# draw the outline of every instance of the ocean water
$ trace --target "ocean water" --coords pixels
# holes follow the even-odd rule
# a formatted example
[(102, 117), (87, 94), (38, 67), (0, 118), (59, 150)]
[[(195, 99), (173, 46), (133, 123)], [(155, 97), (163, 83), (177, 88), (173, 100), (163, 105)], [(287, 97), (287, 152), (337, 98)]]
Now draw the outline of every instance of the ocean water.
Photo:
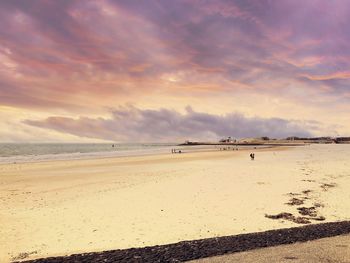
[(140, 155), (161, 153), (165, 153), (171, 151), (171, 148), (175, 147), (177, 143), (22, 143), (0, 143), (0, 163), (25, 162), (63, 159), (77, 159), (93, 157), (108, 157), (119, 156)]
[[(113, 157), (138, 156), (160, 154), (170, 154), (172, 149), (181, 150), (181, 152), (186, 153), (200, 151), (218, 151), (222, 146), (209, 145), (187, 146), (180, 146), (176, 143), (94, 143), (80, 143), (76, 144), (72, 143), (26, 143), (22, 144), (18, 143), (0, 143), (0, 164), (7, 163), (42, 162), (40, 161), (61, 160), (84, 159), (89, 159)], [(234, 148), (242, 149), (245, 148), (255, 148), (251, 146), (239, 146)], [(257, 148), (262, 148), (266, 146), (260, 146)]]
[(167, 147), (176, 145), (173, 143), (151, 143), (147, 144), (127, 143), (118, 144), (108, 143), (80, 143), (76, 144), (72, 143), (44, 143), (34, 144), (28, 143), (24, 144), (10, 143), (0, 143), (0, 157), (6, 157), (24, 155), (37, 155), (56, 154), (79, 153), (105, 152), (124, 151), (134, 150), (151, 149)]

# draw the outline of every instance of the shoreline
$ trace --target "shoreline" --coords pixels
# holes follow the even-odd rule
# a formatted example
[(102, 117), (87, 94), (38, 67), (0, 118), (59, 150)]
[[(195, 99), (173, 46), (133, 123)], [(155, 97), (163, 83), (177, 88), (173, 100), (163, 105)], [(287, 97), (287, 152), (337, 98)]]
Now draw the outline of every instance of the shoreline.
[(334, 222), (281, 229), (252, 233), (187, 241), (164, 245), (139, 248), (119, 249), (100, 252), (91, 252), (64, 256), (43, 258), (26, 261), (21, 261), (28, 263), (48, 263), (61, 262), (65, 263), (82, 262), (138, 262), (142, 263), (169, 262), (181, 262), (211, 257), (252, 250), (254, 249), (272, 247), (300, 242), (310, 241), (328, 237), (334, 237), (350, 233), (350, 221), (342, 221), (340, 222)]
[[(28, 155), (10, 156), (0, 157), (0, 165), (18, 164), (35, 163), (40, 163), (60, 161), (79, 160), (88, 160), (111, 159), (116, 158), (139, 157), (147, 156), (168, 155), (171, 151), (172, 148), (180, 149), (182, 152), (181, 154), (208, 152), (212, 152), (219, 151), (219, 148), (209, 147), (205, 148), (197, 146), (213, 146), (231, 147), (233, 145), (214, 145), (184, 145), (180, 146), (180, 145), (169, 148), (159, 148), (147, 150), (141, 150), (119, 151), (79, 153), (66, 153), (54, 154), (32, 155)], [(257, 150), (274, 148), (281, 147), (281, 148), (286, 147), (305, 146), (307, 145), (239, 145), (238, 147), (239, 151), (252, 150), (252, 149)], [(256, 146), (261, 146), (257, 149)], [(194, 149), (196, 146), (199, 148)]]

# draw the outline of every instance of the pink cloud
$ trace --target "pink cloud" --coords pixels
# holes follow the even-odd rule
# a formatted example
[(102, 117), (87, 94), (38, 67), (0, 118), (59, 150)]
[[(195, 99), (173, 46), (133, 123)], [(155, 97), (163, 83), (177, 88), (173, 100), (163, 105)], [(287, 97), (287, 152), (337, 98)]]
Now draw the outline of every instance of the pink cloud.
[(26, 108), (55, 108), (68, 111), (74, 109), (111, 107), (111, 103), (124, 103), (145, 96), (162, 95), (164, 99), (175, 95), (186, 100), (201, 97), (210, 100), (210, 96), (234, 96), (241, 92), (279, 96), (287, 96), (295, 93), (295, 87), (315, 96), (301, 98), (303, 104), (310, 105), (310, 101), (328, 98), (344, 104), (348, 103), (350, 56), (350, 36), (348, 28), (350, 13), (350, 5), (340, 0), (330, 3), (323, 1), (182, 1), (91, 1), (21, 1), (15, 0), (0, 2), (0, 31), (0, 104)]

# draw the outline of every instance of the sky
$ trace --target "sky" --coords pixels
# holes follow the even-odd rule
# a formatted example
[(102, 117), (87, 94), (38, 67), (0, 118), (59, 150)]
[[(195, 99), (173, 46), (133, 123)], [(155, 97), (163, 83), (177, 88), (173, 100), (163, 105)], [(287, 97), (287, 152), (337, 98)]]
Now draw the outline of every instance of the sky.
[(102, 142), (106, 141), (127, 142), (174, 142), (187, 140), (214, 140), (229, 136), (237, 138), (266, 136), (280, 138), (291, 136), (350, 136), (350, 2), (346, 0), (235, 0), (161, 0), (59, 0), (0, 0), (0, 142)]

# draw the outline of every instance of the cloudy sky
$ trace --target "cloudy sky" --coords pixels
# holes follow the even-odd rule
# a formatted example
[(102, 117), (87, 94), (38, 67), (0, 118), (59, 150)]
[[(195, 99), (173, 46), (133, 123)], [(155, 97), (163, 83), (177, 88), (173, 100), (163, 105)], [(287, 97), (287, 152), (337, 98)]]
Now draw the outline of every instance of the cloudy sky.
[(285, 0), (247, 0), (241, 1), (207, 0), (83, 0), (0, 0), (0, 142), (46, 142), (131, 141), (182, 141), (186, 139), (214, 139), (226, 136), (240, 137), (259, 136), (283, 137), (293, 135), (304, 136), (321, 135), (350, 135), (350, 3), (346, 0), (309, 0), (305, 1)]

